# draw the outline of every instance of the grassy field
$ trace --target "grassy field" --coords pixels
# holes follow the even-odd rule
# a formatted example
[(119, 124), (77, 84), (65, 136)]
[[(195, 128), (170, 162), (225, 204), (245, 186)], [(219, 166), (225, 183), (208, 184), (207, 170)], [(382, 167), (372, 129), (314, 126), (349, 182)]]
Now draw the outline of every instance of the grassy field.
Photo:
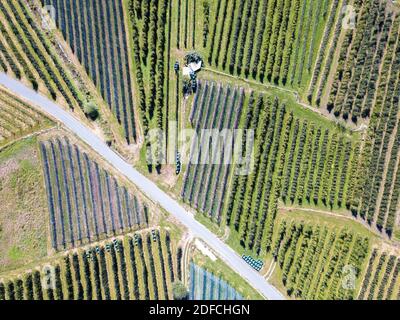
[(0, 272), (17, 268), (35, 261), (47, 255), (48, 249), (48, 211), (45, 196), (45, 190), (42, 173), (40, 166), (40, 155), (37, 146), (37, 137), (22, 140), (4, 149), (0, 153), (0, 238), (2, 244), (0, 250)]

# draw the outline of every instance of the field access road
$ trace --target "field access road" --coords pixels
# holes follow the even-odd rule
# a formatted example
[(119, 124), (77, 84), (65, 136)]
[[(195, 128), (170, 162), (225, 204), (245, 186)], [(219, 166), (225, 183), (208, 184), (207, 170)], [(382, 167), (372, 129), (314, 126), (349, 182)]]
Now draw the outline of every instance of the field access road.
[(41, 95), (5, 74), (0, 72), (0, 84), (35, 106), (61, 123), (89, 145), (102, 157), (117, 169), (138, 187), (141, 191), (175, 217), (196, 237), (200, 238), (211, 248), (216, 252), (219, 257), (248, 282), (253, 287), (266, 298), (272, 300), (280, 300), (285, 298), (275, 287), (271, 285), (257, 272), (253, 269), (235, 252), (204, 226), (195, 220), (194, 216), (163, 191), (154, 183), (140, 173), (124, 160), (95, 135), (94, 133), (71, 114), (47, 98)]

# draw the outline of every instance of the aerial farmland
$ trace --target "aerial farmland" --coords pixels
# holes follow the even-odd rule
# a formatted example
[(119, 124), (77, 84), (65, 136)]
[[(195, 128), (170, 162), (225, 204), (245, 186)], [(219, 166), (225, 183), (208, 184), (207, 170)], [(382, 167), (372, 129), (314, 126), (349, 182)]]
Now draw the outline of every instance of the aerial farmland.
[(377, 0), (1, 0), (0, 5), (0, 300), (121, 300), (218, 301), (240, 305), (253, 300), (400, 300), (400, 5), (397, 1)]

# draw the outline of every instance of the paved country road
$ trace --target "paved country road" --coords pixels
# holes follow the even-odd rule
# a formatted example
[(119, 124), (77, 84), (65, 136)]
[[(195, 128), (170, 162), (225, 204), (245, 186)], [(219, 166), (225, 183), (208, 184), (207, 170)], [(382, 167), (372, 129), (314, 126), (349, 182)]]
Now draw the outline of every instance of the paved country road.
[(163, 191), (154, 183), (136, 170), (118, 155), (77, 119), (72, 115), (50, 100), (3, 73), (0, 73), (0, 85), (2, 85), (19, 96), (30, 102), (41, 110), (56, 119), (73, 132), (90, 146), (100, 155), (130, 180), (144, 193), (151, 199), (156, 202), (168, 212), (179, 220), (183, 225), (189, 229), (194, 236), (201, 239), (218, 254), (220, 258), (245, 279), (253, 287), (266, 298), (272, 300), (280, 300), (284, 299), (283, 295), (274, 287), (268, 283), (264, 278), (247, 264), (243, 260), (239, 255), (204, 226), (194, 219), (194, 216)]

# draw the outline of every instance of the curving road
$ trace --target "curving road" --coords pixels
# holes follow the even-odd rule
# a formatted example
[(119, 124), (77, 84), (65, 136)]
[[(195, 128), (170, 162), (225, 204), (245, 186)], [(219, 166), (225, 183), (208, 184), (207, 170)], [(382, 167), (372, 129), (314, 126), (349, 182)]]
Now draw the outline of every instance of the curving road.
[(0, 72), (0, 84), (31, 103), (47, 114), (56, 119), (73, 132), (95, 150), (99, 154), (112, 165), (135, 184), (141, 191), (175, 217), (192, 232), (193, 235), (200, 238), (218, 254), (222, 260), (245, 279), (252, 286), (266, 298), (272, 300), (280, 300), (284, 299), (283, 295), (274, 287), (268, 283), (264, 278), (241, 259), (241, 257), (204, 226), (194, 219), (193, 215), (185, 209), (176, 201), (169, 196), (154, 183), (136, 170), (118, 155), (77, 119), (72, 115), (53, 102), (5, 74)]

